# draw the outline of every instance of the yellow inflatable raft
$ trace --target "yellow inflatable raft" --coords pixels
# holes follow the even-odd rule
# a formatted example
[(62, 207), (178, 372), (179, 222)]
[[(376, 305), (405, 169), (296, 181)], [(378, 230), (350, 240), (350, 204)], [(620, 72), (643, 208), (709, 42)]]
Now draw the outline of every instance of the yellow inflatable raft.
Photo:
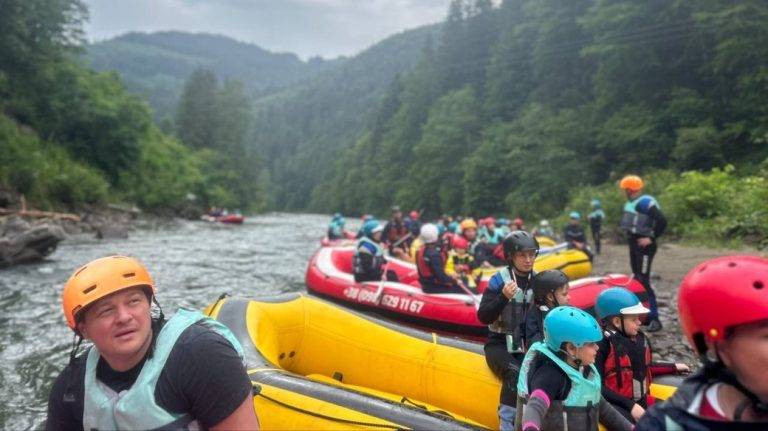
[[(224, 299), (207, 308), (206, 312), (231, 328), (243, 345), (254, 390), (254, 403), (263, 429), (471, 429), (498, 428), (497, 407), (500, 383), (487, 367), (481, 345), (448, 338), (368, 317), (342, 309), (322, 300), (298, 294), (256, 300)], [(653, 390), (672, 389), (654, 385)]]

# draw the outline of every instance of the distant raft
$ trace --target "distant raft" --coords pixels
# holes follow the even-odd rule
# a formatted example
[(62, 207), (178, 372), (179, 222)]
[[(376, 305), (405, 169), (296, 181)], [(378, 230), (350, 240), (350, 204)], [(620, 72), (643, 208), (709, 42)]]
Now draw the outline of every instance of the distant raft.
[[(252, 300), (223, 299), (208, 307), (206, 312), (230, 328), (244, 347), (248, 370), (254, 389), (254, 404), (264, 429), (344, 430), (353, 429), (473, 430), (498, 428), (497, 405), (501, 381), (487, 368), (481, 344), (447, 338), (347, 311), (324, 301), (298, 294)], [(662, 385), (659, 380), (651, 386), (652, 395), (667, 398), (680, 381), (666, 377)]]

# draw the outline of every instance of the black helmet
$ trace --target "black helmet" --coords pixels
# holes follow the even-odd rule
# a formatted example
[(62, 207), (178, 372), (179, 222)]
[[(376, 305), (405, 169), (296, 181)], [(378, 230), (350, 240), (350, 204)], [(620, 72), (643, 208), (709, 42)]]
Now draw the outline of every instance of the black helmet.
[(535, 250), (537, 255), (539, 251), (539, 244), (537, 240), (534, 236), (527, 232), (518, 230), (509, 233), (503, 240), (503, 248), (505, 259), (510, 260), (515, 252), (529, 250)]
[[(551, 292), (554, 293), (554, 291), (566, 284), (569, 280), (567, 276), (560, 270), (546, 270), (536, 274), (533, 279), (533, 284), (532, 286), (534, 298), (534, 302), (538, 304), (545, 304), (547, 295)], [(555, 304), (559, 306), (564, 304)]]

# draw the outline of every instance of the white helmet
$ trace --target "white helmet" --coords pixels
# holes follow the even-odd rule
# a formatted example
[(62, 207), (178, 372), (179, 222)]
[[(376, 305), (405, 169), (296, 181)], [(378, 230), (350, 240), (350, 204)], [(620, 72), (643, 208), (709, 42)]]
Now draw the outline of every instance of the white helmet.
[(438, 229), (436, 225), (431, 223), (423, 224), (420, 230), (420, 236), (423, 242), (429, 244), (427, 243), (432, 243), (437, 242), (439, 233), (438, 234)]
[(549, 225), (549, 224), (548, 220), (544, 219), (540, 221), (540, 226), (543, 227), (548, 227)]

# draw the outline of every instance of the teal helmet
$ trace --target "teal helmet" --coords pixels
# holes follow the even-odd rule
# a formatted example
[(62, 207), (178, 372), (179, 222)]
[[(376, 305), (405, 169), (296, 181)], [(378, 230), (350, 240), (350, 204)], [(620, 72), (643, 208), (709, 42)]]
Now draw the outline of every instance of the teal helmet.
[(443, 223), (437, 223), (438, 233), (439, 236), (442, 236), (447, 230), (447, 229)]
[(597, 297), (595, 305), (595, 312), (598, 318), (602, 320), (612, 316), (629, 315), (645, 314), (651, 311), (644, 306), (636, 295), (632, 292), (624, 288), (618, 287), (611, 287), (601, 292)]
[(602, 331), (595, 318), (581, 309), (569, 306), (561, 306), (555, 308), (548, 313), (544, 320), (544, 326), (545, 342), (550, 349), (554, 351), (559, 351), (563, 342), (569, 342), (578, 347), (580, 347), (587, 343), (600, 341), (602, 338)]
[(378, 220), (374, 219), (370, 219), (364, 223), (363, 228), (363, 232), (366, 237), (372, 238), (374, 233), (379, 232), (383, 230), (383, 226), (379, 222)]
[(598, 199), (593, 199), (591, 202), (591, 206), (594, 208), (599, 209), (601, 206), (601, 201)]
[(573, 211), (569, 213), (569, 218), (572, 219), (580, 219), (581, 217), (580, 213), (577, 211)]

